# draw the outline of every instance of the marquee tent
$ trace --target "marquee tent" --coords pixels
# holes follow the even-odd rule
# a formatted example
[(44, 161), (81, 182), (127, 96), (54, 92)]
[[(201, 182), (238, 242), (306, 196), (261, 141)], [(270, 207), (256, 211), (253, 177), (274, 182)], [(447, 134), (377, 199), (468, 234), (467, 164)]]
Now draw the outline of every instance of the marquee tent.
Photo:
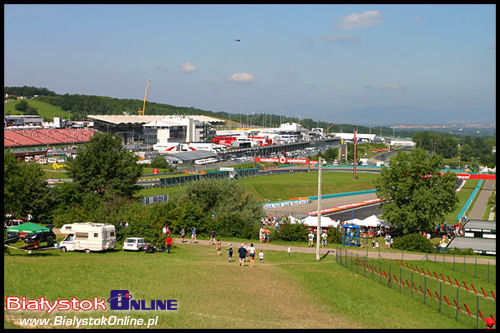
[(370, 227), (378, 227), (382, 225), (383, 226), (387, 225), (385, 221), (381, 220), (376, 216), (375, 215), (371, 215), (363, 220), (361, 226)]
[[(339, 223), (340, 222), (334, 221), (330, 218), (325, 216), (321, 216), (321, 227), (324, 228), (333, 227), (337, 227)], [(317, 227), (318, 217), (316, 216), (309, 216), (304, 219), (300, 221), (298, 222), (300, 222), (307, 226), (312, 227)]]
[(345, 221), (345, 225), (346, 224), (358, 225), (363, 226), (363, 220), (362, 220), (356, 218), (349, 220)]

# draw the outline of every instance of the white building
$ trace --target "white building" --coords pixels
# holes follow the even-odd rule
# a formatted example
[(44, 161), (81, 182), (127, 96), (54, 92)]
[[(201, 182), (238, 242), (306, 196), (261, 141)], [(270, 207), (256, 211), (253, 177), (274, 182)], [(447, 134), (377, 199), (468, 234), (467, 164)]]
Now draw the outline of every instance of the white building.
[[(375, 140), (376, 134), (368, 134), (356, 133), (356, 136), (358, 140), (358, 142), (374, 142)], [(343, 140), (344, 141), (348, 141), (352, 142), (353, 141), (354, 133), (334, 133), (335, 137), (337, 137)]]
[(415, 147), (416, 145), (416, 143), (410, 140), (395, 139), (391, 139), (390, 144), (392, 146), (408, 146)]

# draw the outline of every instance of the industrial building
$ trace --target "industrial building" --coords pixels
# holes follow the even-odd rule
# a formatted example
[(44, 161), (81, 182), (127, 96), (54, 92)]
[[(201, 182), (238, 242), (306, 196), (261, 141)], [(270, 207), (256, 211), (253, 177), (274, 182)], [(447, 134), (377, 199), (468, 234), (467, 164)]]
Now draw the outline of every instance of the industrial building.
[(208, 140), (214, 133), (212, 126), (215, 125), (224, 124), (225, 120), (200, 115), (180, 116), (150, 115), (90, 115), (86, 117), (93, 120), (96, 130), (120, 135), (124, 144), (128, 144), (136, 142), (143, 142), (149, 144), (155, 144), (160, 142), (168, 136), (169, 140), (176, 140), (180, 142), (183, 140)]
[[(365, 134), (357, 133), (356, 135), (358, 142), (374, 142), (376, 138), (376, 134)], [(334, 133), (335, 137), (339, 138), (344, 141), (347, 141), (352, 142), (354, 137), (354, 133)]]

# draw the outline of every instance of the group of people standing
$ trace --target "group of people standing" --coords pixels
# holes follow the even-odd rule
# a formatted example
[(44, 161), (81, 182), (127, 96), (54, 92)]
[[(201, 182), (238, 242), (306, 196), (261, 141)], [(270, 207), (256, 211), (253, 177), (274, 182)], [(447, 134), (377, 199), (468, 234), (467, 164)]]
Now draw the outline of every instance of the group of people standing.
[[(321, 242), (321, 246), (323, 247), (327, 247), (327, 241), (328, 235), (326, 232), (326, 230), (322, 230), (322, 233), (320, 234)], [(309, 247), (313, 247), (314, 246), (314, 242), (315, 234), (313, 233), (313, 229), (311, 229), (309, 234), (308, 235)]]
[(259, 231), (259, 238), (261, 243), (269, 243), (270, 241), (270, 233), (271, 233), (270, 229), (263, 227), (261, 227)]
[[(245, 262), (249, 257), (250, 261), (250, 266), (253, 267), (255, 262), (256, 248), (255, 248), (253, 243), (250, 244), (250, 246), (246, 243), (241, 243), (241, 245), (239, 249), (238, 247), (239, 265), (243, 267)], [(228, 248), (228, 261), (231, 262), (232, 260), (233, 252), (233, 248), (231, 243), (229, 243)], [(259, 255), (259, 259), (261, 263), (263, 262), (264, 258), (264, 254), (262, 250), (260, 250)]]

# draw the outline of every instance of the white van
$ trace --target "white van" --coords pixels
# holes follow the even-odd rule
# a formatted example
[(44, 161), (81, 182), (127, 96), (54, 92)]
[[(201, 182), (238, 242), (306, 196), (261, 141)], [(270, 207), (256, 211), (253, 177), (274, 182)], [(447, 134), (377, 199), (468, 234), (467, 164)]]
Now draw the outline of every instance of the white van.
[(88, 253), (92, 251), (104, 251), (110, 249), (114, 249), (116, 246), (116, 237), (114, 225), (108, 224), (88, 222), (63, 225), (59, 232), (68, 235), (58, 244), (62, 252), (71, 251), (84, 251)]

